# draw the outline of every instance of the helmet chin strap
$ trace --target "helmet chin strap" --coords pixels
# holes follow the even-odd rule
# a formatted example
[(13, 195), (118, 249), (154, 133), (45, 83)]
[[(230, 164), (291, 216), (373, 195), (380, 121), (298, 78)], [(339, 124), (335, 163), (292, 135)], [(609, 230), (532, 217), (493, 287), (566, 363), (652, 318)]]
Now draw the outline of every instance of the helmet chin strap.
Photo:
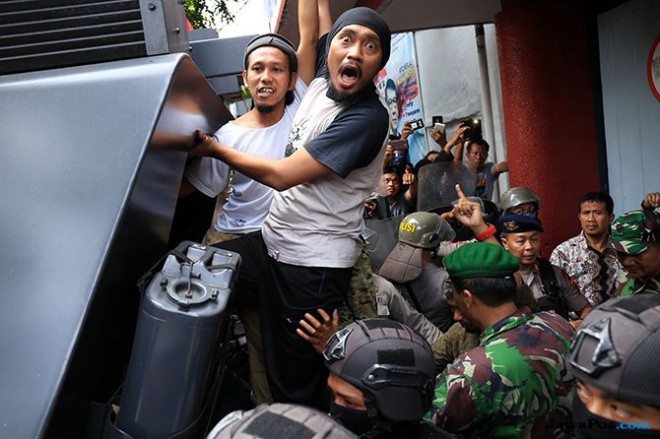
[(376, 406), (374, 397), (369, 392), (362, 391), (367, 409), (367, 413), (368, 417), (372, 420), (372, 424), (376, 420), (381, 418), (379, 414), (378, 410)]

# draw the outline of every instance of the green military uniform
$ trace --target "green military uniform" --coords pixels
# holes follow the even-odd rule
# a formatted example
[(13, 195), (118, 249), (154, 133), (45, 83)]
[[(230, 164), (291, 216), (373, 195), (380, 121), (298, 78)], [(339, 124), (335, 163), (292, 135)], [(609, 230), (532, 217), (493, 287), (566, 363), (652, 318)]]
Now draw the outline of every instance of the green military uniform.
[(376, 298), (377, 288), (374, 282), (370, 261), (366, 246), (364, 246), (354, 266), (350, 283), (350, 288), (347, 295), (346, 304), (339, 306), (340, 328), (343, 328), (354, 321), (361, 319), (378, 317), (376, 306)]
[[(432, 343), (432, 349), (436, 366), (438, 371), (443, 371), (448, 365), (452, 363), (462, 354), (479, 345), (479, 334), (467, 331), (461, 324), (455, 323), (448, 331)], [(538, 311), (538, 304), (528, 286), (522, 281), (518, 286), (514, 300), (518, 308), (528, 307), (533, 312)]]
[(432, 345), (433, 357), (438, 371), (444, 370), (448, 365), (452, 363), (462, 354), (479, 345), (479, 334), (466, 331), (464, 327), (459, 323), (454, 323), (447, 332), (437, 339)]
[(474, 431), (478, 436), (499, 437), (522, 437), (526, 431), (531, 430), (534, 420), (542, 417), (554, 410), (569, 405), (574, 379), (567, 373), (564, 358), (569, 349), (573, 329), (564, 319), (553, 313), (543, 312), (535, 314), (524, 308), (483, 331), (479, 338), (479, 345), (459, 357), (438, 379), (432, 409), (426, 416), (441, 427), (453, 432)]
[[(619, 252), (631, 255), (638, 255), (648, 250), (655, 245), (660, 245), (660, 214), (650, 211), (642, 211), (638, 210), (625, 213), (616, 219), (611, 226), (611, 238), (613, 247)], [(616, 296), (629, 296), (642, 293), (649, 293), (660, 294), (660, 273), (656, 273), (646, 279), (635, 278), (628, 274), (620, 289), (616, 292)]]
[[(535, 420), (542, 418), (559, 408), (569, 406), (574, 380), (567, 371), (564, 358), (568, 351), (574, 330), (564, 319), (554, 313), (542, 312), (534, 314), (525, 306), (482, 331), (479, 337), (479, 345), (463, 354), (438, 377), (432, 408), (426, 415), (427, 419), (452, 432), (473, 433), (481, 437), (518, 437), (529, 436)], [(518, 260), (500, 246), (486, 243), (473, 243), (460, 248), (445, 258), (445, 265), (452, 279), (487, 277), (508, 277), (518, 270)]]
[(648, 293), (660, 294), (660, 273), (654, 277), (644, 281), (634, 278), (627, 273), (625, 277), (625, 282), (620, 290), (618, 291), (617, 296), (630, 296), (635, 294)]

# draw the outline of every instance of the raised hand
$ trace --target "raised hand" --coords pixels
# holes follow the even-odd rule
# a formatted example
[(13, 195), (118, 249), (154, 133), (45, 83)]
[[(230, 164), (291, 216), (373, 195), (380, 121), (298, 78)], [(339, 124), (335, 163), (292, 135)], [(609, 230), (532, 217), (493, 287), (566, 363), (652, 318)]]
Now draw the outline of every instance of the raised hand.
[(459, 184), (456, 184), (455, 188), (458, 196), (458, 201), (452, 212), (454, 217), (464, 225), (474, 230), (481, 227), (486, 228), (487, 227), (483, 219), (481, 204), (477, 202), (471, 201), (466, 197)]
[(297, 334), (306, 341), (310, 343), (319, 354), (321, 355), (329, 338), (339, 329), (339, 318), (338, 311), (335, 309), (331, 318), (324, 310), (320, 308), (316, 310), (323, 320), (323, 323), (309, 313), (304, 314), (304, 319), (299, 321), (300, 327), (296, 329)]
[(660, 207), (660, 192), (653, 192), (646, 194), (641, 204), (642, 208), (645, 210), (653, 210)]

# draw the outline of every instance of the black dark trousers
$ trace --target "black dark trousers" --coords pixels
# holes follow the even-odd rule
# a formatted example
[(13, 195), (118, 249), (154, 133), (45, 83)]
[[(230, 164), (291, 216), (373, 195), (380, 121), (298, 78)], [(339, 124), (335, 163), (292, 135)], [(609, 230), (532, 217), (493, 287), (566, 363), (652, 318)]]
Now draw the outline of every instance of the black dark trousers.
[(268, 256), (267, 250), (260, 232), (254, 232), (240, 238), (220, 243), (216, 246), (241, 254), (242, 261), (235, 289), (235, 302), (239, 307), (258, 304), (260, 311), (265, 361), (271, 392), (276, 402), (289, 402), (308, 405), (319, 406), (319, 396), (326, 385), (327, 371), (319, 354), (305, 341), (296, 334), (299, 322), (307, 312), (317, 315), (317, 309), (322, 308), (329, 314), (343, 301), (349, 288), (352, 268), (303, 267), (279, 262)]

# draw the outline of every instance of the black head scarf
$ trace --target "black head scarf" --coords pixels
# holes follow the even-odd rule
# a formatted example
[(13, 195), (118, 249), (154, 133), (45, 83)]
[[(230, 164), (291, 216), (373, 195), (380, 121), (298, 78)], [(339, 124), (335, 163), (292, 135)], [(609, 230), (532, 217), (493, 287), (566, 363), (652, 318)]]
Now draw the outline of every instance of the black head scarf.
[(388, 61), (390, 55), (391, 33), (389, 27), (382, 17), (372, 9), (365, 7), (358, 7), (346, 11), (337, 19), (328, 35), (326, 43), (326, 51), (329, 51), (330, 45), (333, 38), (340, 30), (349, 25), (354, 24), (365, 26), (374, 31), (379, 36), (382, 53), (382, 57), (379, 69), (382, 69)]

